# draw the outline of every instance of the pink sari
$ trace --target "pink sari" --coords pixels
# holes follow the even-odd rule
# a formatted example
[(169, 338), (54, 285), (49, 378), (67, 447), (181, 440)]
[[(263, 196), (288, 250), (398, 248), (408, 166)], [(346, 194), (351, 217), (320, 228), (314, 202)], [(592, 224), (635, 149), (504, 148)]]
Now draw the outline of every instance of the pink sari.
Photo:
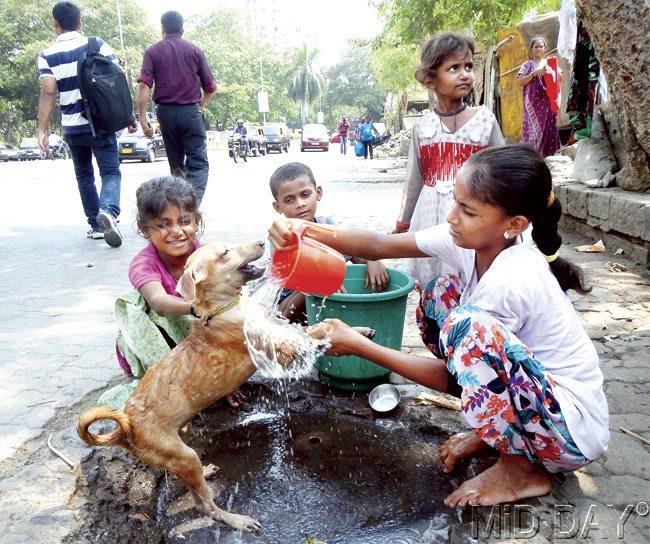
[[(552, 111), (542, 76), (535, 76), (532, 81), (523, 87), (523, 119), (522, 130), (523, 136), (522, 140), (530, 145), (544, 157), (554, 155), (560, 147), (559, 133), (557, 127), (557, 113)], [(537, 68), (537, 64), (529, 59), (521, 68), (518, 75), (527, 76)]]

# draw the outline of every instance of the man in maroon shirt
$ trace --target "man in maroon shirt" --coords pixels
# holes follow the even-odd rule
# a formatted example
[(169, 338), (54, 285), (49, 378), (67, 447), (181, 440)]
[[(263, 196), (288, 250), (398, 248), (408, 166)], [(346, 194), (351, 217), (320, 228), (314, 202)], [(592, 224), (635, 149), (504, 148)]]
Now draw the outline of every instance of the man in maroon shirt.
[(162, 14), (161, 21), (163, 39), (146, 50), (139, 78), (138, 103), (139, 120), (144, 132), (150, 139), (153, 135), (153, 129), (147, 120), (146, 113), (151, 87), (154, 87), (153, 100), (157, 105), (157, 115), (166, 149), (171, 174), (186, 179), (194, 188), (199, 204), (203, 198), (209, 175), (205, 126), (202, 109), (216, 91), (216, 85), (202, 49), (183, 38), (183, 19), (180, 13), (172, 10)]

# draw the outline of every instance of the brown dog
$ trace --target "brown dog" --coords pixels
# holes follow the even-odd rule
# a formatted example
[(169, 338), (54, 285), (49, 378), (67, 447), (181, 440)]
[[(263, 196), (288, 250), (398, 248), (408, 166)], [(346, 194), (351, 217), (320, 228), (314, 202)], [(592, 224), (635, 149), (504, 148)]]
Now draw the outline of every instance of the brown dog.
[[(188, 486), (198, 508), (213, 519), (234, 529), (248, 532), (260, 529), (261, 525), (252, 518), (227, 512), (217, 507), (205, 479), (214, 473), (215, 466), (203, 467), (197, 454), (180, 439), (178, 431), (203, 410), (227, 394), (235, 390), (255, 372), (256, 368), (249, 356), (243, 332), (244, 318), (265, 319), (280, 363), (288, 363), (296, 352), (287, 329), (267, 316), (264, 308), (247, 297), (241, 295), (241, 289), (246, 282), (260, 276), (263, 271), (249, 264), (263, 255), (264, 242), (234, 247), (214, 243), (201, 247), (190, 256), (179, 284), (179, 291), (185, 298), (193, 300), (193, 307), (201, 319), (193, 324), (190, 335), (164, 358), (147, 372), (129, 398), (123, 412), (97, 407), (89, 410), (80, 416), (77, 426), (78, 435), (89, 445), (108, 446), (119, 445), (147, 464), (167, 470)], [(89, 431), (90, 424), (100, 419), (109, 419), (118, 423), (118, 428), (108, 434), (96, 435)], [(323, 324), (313, 328), (309, 333), (313, 338), (323, 339), (330, 325)], [(370, 335), (375, 332), (365, 328), (364, 333)]]

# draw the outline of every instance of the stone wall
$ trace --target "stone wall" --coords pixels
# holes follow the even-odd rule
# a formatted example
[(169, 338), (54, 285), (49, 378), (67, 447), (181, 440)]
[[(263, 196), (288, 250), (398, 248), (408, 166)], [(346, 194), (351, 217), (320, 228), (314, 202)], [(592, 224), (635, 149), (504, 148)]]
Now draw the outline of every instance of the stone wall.
[(650, 268), (650, 194), (636, 193), (616, 188), (589, 188), (582, 184), (574, 181), (554, 185), (554, 192), (561, 203), (564, 211), (562, 223), (563, 227), (589, 237), (596, 241), (601, 238), (609, 250), (622, 249), (624, 254), (634, 262)]

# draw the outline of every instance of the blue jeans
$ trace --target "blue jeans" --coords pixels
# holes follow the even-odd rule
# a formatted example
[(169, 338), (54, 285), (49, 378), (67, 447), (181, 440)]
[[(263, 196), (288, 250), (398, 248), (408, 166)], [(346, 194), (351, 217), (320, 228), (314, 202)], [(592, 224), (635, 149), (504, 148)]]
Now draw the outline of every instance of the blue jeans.
[(340, 140), (340, 149), (341, 153), (345, 155), (347, 152), (347, 146), (348, 138), (346, 137), (341, 137)]
[(194, 189), (197, 199), (197, 203), (200, 204), (206, 189), (209, 173), (209, 167), (207, 153), (207, 143), (204, 119), (202, 111), (197, 104), (185, 105), (159, 104), (157, 108), (157, 113), (164, 142), (171, 174), (187, 180)]
[[(83, 208), (89, 224), (93, 230), (102, 230), (97, 226), (96, 217), (100, 210), (108, 213), (114, 217), (118, 216), (120, 212), (120, 198), (121, 176), (117, 144), (115, 134), (93, 137), (91, 133), (75, 135), (64, 135), (65, 141), (69, 146)], [(92, 161), (93, 154), (98, 165), (101, 179), (101, 190), (99, 195), (95, 183), (95, 176)]]

